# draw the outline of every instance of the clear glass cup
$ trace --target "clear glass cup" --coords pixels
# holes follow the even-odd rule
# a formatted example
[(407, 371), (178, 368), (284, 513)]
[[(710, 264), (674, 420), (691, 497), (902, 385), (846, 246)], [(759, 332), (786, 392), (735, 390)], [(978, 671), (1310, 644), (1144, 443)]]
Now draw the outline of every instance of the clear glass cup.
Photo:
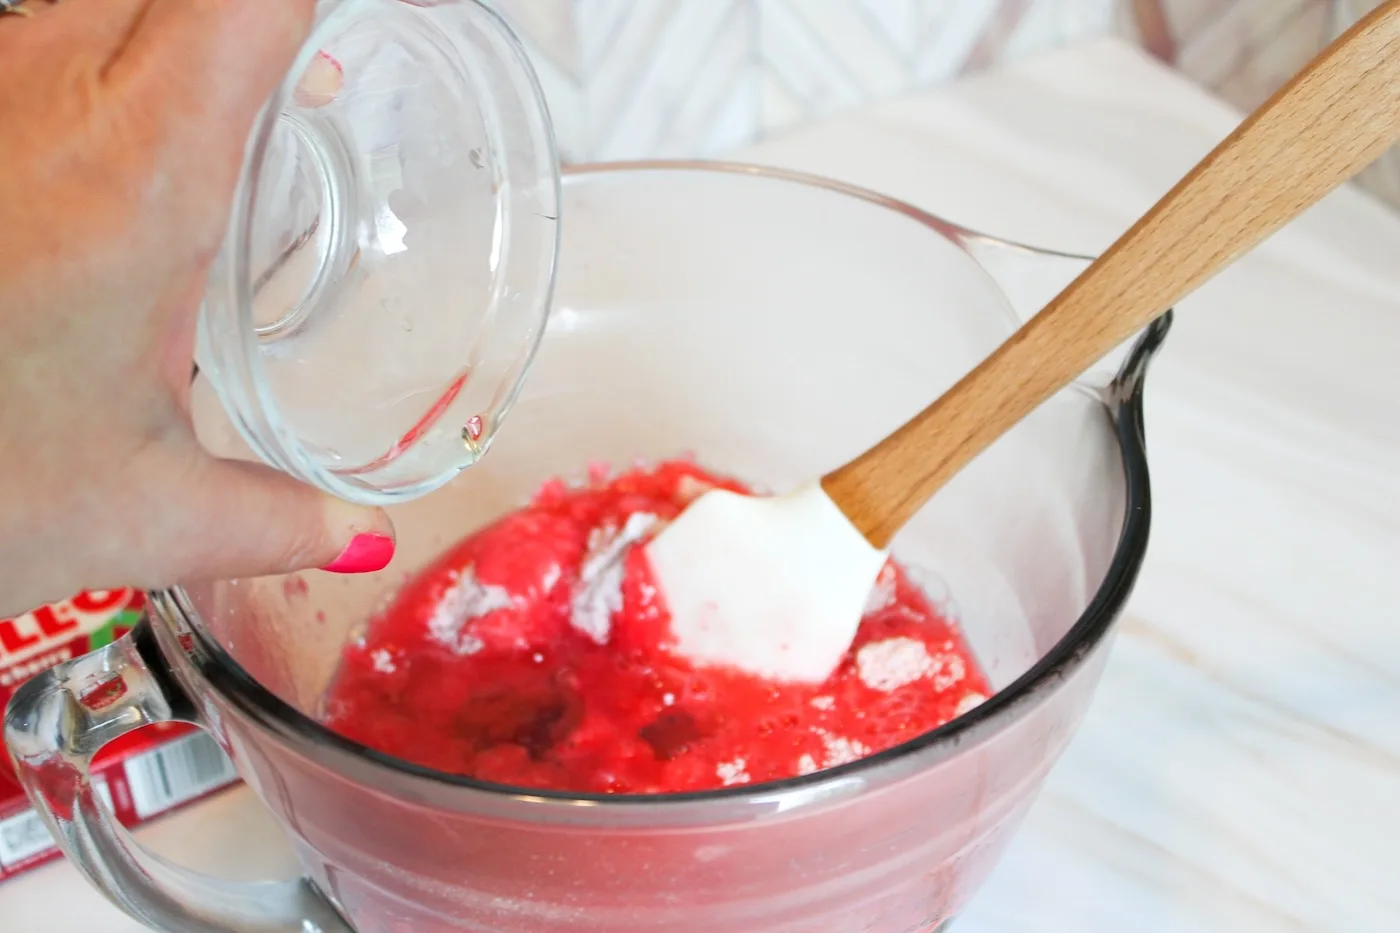
[(197, 363), (229, 415), (234, 436), (205, 441), (217, 454), (251, 455), (345, 499), (380, 504), (416, 497), (448, 481), (488, 449), (524, 378), (548, 315), (558, 244), (558, 168), (552, 130), (541, 90), (521, 45), (498, 16), (476, 0), (319, 0), (314, 33), (253, 132), (226, 239), (212, 271), (199, 323)]
[[(518, 790), (435, 773), (341, 739), (316, 721), (339, 651), (389, 592), (458, 537), (524, 502), (541, 482), (600, 460), (621, 465), (694, 451), (707, 466), (777, 489), (820, 474), (864, 448), (951, 385), (1085, 265), (1083, 260), (998, 242), (866, 191), (775, 170), (696, 163), (600, 166), (568, 173), (563, 193), (572, 224), (558, 279), (558, 299), (530, 382), (491, 456), (444, 488), (393, 508), (401, 549), (385, 572), (359, 578), (320, 574), (229, 581), (152, 594), (152, 619), (116, 644), (44, 674), (18, 692), (5, 725), (21, 778), (70, 858), (122, 908), (160, 930), (211, 933), (583, 933), (714, 933), (929, 933), (954, 918), (992, 867), (1081, 719), (1105, 660), (1110, 635), (1145, 554), (1150, 511), (1141, 406), (1145, 368), (1169, 326), (1166, 318), (1009, 433), (930, 503), (896, 540), (894, 550), (964, 630), (999, 693), (950, 725), (875, 757), (791, 781), (669, 797), (591, 797)], [(215, 736), (294, 842), (307, 876), (302, 880), (252, 888), (196, 876), (149, 857), (114, 823), (89, 784), (86, 766), (101, 743), (149, 721), (195, 721)]]

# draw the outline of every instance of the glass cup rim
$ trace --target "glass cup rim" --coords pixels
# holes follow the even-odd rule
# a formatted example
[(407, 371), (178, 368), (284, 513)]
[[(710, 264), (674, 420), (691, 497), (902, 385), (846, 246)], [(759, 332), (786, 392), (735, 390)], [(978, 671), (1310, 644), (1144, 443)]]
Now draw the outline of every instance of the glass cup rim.
[[(1147, 367), (1171, 328), (1171, 310), (1146, 329), (1101, 400), (1111, 417), (1124, 472), (1125, 514), (1109, 567), (1092, 598), (1070, 629), (1024, 673), (976, 708), (925, 734), (855, 762), (784, 780), (695, 792), (668, 794), (590, 794), (515, 787), (442, 772), (391, 756), (335, 733), (254, 680), (207, 631), (183, 587), (149, 592), (150, 612), (169, 628), (191, 637), (180, 644), (207, 687), (260, 727), (291, 743), (306, 743), (370, 765), (372, 770), (427, 783), (429, 787), (477, 792), (493, 799), (608, 810), (674, 808), (731, 801), (780, 800), (798, 791), (814, 801), (829, 799), (824, 789), (836, 791), (851, 778), (872, 776), (917, 757), (922, 771), (1000, 732), (1078, 671), (1099, 648), (1126, 604), (1145, 557), (1151, 518), (1150, 482), (1142, 424), (1142, 401)], [(697, 160), (643, 160), (569, 166), (563, 169), (565, 180), (596, 175), (663, 171), (725, 173), (790, 182), (857, 199), (903, 214), (960, 246), (970, 239), (1040, 257), (1087, 262), (1090, 257), (1022, 244), (965, 228), (898, 199), (858, 186), (803, 172), (744, 163)]]

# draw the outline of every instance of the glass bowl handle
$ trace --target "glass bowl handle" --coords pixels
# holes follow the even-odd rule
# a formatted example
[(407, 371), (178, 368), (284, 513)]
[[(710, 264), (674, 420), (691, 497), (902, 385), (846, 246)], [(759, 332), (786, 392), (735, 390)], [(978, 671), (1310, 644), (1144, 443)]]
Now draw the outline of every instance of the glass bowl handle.
[(175, 866), (145, 850), (124, 829), (95, 792), (89, 775), (94, 755), (109, 741), (151, 723), (188, 722), (202, 726), (195, 705), (176, 683), (158, 654), (148, 622), (142, 622), (136, 629), (111, 644), (38, 675), (15, 692), (5, 716), (4, 733), (20, 781), (60, 847), (81, 873), (118, 907), (137, 920), (165, 933), (354, 933), (333, 908), (308, 881), (237, 883), (218, 880)]

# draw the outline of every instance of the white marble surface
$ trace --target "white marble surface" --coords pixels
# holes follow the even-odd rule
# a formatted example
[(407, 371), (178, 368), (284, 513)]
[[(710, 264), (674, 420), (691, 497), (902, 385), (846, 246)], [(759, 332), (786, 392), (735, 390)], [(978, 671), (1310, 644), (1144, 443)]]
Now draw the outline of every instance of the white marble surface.
[[(1400, 290), (1400, 219), (1353, 190), (1344, 189), (1183, 304), (1174, 334), (1150, 381), (1148, 427), (1157, 502), (1152, 552), (1094, 708), (1002, 866), (956, 929), (964, 933), (1159, 933), (1313, 931), (1368, 933), (1400, 929), (1400, 924), (1400, 663)], [(754, 160), (807, 169), (874, 187), (988, 232), (1069, 250), (1099, 250), (1229, 129), (1239, 116), (1121, 44), (1106, 41), (798, 132), (745, 154)], [(274, 829), (245, 791), (236, 791), (144, 830), (141, 837), (181, 862), (243, 878), (277, 874), (291, 865)], [(135, 933), (140, 928), (103, 903), (66, 864), (0, 886), (0, 932)]]

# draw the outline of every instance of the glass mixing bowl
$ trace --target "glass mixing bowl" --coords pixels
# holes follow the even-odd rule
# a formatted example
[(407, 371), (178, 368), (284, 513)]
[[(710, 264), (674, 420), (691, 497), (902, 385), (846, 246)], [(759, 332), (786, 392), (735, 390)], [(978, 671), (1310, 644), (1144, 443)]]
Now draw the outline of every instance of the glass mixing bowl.
[[(954, 918), (989, 871), (1080, 721), (1103, 666), (1110, 634), (1143, 560), (1150, 516), (1141, 406), (1144, 373), (1169, 319), (1038, 410), (962, 473), (898, 536), (893, 549), (961, 626), (999, 693), (978, 708), (923, 738), (855, 763), (791, 781), (671, 797), (590, 797), (515, 790), (424, 770), (340, 738), (317, 724), (318, 707), (343, 645), (405, 578), (460, 536), (525, 502), (541, 482), (599, 460), (621, 465), (694, 451), (705, 465), (778, 490), (821, 474), (860, 451), (945, 390), (1083, 267), (1083, 261), (986, 238), (872, 193), (800, 175), (736, 165), (652, 164), (584, 168), (567, 175), (563, 196), (570, 219), (553, 312), (532, 377), (492, 455), (445, 487), (394, 509), (401, 548), (386, 571), (361, 578), (321, 574), (229, 581), (152, 594), (152, 620), (115, 644), (39, 677), (17, 694), (6, 731), (23, 780), (71, 859), (124, 909), (160, 930), (262, 933), (576, 933), (580, 932), (927, 933)], [(194, 876), (150, 857), (114, 824), (87, 779), (86, 766), (101, 743), (150, 721), (193, 721), (213, 733), (294, 842), (307, 877), (253, 888)], [(206, 391), (198, 413), (208, 427), (222, 412)]]

